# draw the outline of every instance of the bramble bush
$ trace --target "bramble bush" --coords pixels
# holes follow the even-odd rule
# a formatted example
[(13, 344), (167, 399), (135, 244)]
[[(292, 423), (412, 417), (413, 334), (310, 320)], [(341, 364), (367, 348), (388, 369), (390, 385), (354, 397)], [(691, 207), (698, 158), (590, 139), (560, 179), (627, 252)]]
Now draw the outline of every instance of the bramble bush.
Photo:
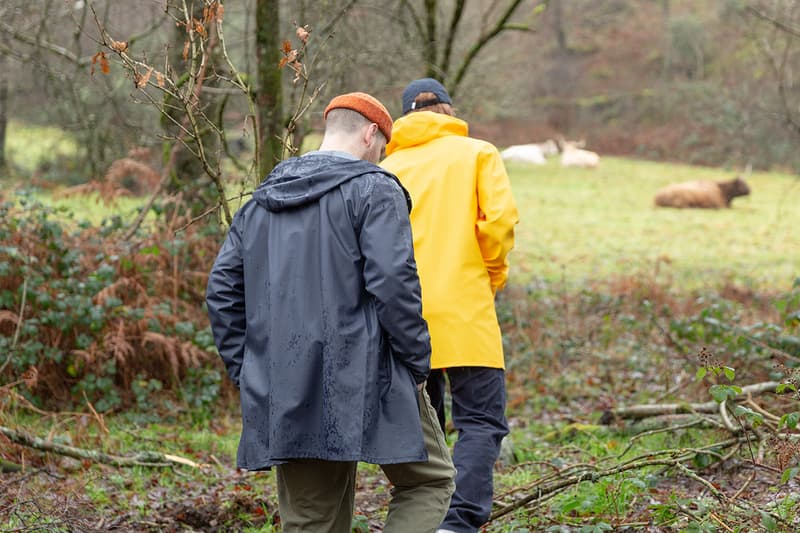
[[(685, 379), (694, 374), (697, 353), (705, 346), (731, 367), (739, 368), (739, 378), (746, 383), (800, 377), (800, 280), (787, 290), (760, 293), (734, 290), (723, 280), (719, 287), (710, 286), (702, 291), (684, 291), (642, 276), (613, 278), (605, 281), (587, 281), (577, 293), (543, 281), (526, 287), (512, 286), (498, 297), (498, 317), (503, 330), (510, 407), (551, 402), (560, 405), (581, 398), (592, 398), (602, 408), (633, 391), (630, 401), (647, 402), (655, 394), (641, 383), (651, 384), (658, 390), (669, 390), (675, 385), (674, 378), (683, 374)], [(706, 391), (694, 384), (679, 388), (683, 401), (706, 401)]]
[(222, 375), (204, 307), (206, 278), (222, 237), (216, 225), (192, 225), (176, 235), (174, 229), (183, 222), (177, 215), (152, 225), (129, 243), (122, 240), (120, 218), (107, 220), (98, 227), (78, 220), (64, 210), (39, 204), (31, 193), (21, 193), (16, 201), (0, 204), (0, 379), (7, 383), (24, 378), (29, 399), (38, 405), (63, 407), (90, 401), (99, 412), (124, 407), (153, 408), (155, 395), (169, 394), (194, 406), (205, 406), (217, 400)]

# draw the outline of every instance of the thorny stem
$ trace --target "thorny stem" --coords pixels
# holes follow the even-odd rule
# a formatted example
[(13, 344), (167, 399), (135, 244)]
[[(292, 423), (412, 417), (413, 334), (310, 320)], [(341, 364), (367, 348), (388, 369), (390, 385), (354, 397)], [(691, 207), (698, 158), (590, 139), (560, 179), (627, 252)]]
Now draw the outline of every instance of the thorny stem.
[(616, 459), (620, 459), (629, 452), (635, 443), (639, 439), (661, 433), (674, 431), (682, 429), (686, 429), (705, 423), (705, 419), (701, 417), (686, 423), (680, 425), (654, 429), (640, 433), (632, 437), (624, 450), (616, 456)]
[[(218, 202), (199, 215), (191, 219), (190, 221), (174, 230), (174, 234), (177, 234), (183, 231), (195, 223), (213, 213), (220, 208), (221, 202)], [(240, 200), (247, 196), (252, 195), (252, 192), (242, 192), (235, 196), (227, 198), (224, 202), (231, 202), (235, 200)]]
[[(303, 81), (301, 88), (301, 93), (294, 112), (288, 122), (284, 138), (281, 140), (283, 148), (282, 158), (285, 157), (287, 151), (293, 156), (300, 147), (296, 147), (290, 142), (290, 138), (294, 132), (299, 120), (314, 102), (327, 83), (327, 81), (322, 82), (312, 93), (310, 97), (306, 99), (310, 78), (309, 71), (314, 68), (322, 52), (329, 41), (333, 38), (333, 34), (329, 33), (317, 49), (307, 67), (304, 63), (297, 72)], [(304, 42), (298, 54), (298, 59), (305, 58), (307, 50), (307, 42)]]

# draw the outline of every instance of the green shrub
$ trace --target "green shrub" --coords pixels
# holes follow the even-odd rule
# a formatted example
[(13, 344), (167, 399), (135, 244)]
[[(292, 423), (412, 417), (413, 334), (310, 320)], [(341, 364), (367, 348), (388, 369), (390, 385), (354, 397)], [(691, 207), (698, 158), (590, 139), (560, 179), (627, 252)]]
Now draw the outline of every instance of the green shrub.
[(181, 394), (194, 406), (209, 405), (218, 397), (221, 378), (219, 362), (203, 307), (206, 276), (219, 244), (219, 230), (190, 228), (178, 237), (167, 230), (154, 229), (138, 247), (121, 240), (118, 221), (110, 221), (98, 227), (72, 219), (62, 209), (44, 206), (24, 192), (16, 203), (6, 202), (0, 208), (0, 353), (7, 354), (8, 362), (2, 370), (2, 378), (11, 382), (25, 373), (30, 397), (42, 405), (85, 402), (84, 395), (100, 412), (123, 406), (153, 407), (153, 396), (163, 390)]

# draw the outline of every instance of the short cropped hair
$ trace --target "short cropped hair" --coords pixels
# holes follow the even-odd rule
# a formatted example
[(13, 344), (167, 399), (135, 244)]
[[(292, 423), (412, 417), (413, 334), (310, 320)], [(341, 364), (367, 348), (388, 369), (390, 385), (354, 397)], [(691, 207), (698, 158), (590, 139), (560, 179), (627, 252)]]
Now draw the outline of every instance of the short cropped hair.
[[(338, 133), (350, 135), (357, 133), (360, 129), (372, 123), (369, 119), (357, 112), (346, 108), (336, 108), (329, 111), (326, 118), (325, 132)], [(386, 143), (386, 138), (380, 130), (376, 131)]]

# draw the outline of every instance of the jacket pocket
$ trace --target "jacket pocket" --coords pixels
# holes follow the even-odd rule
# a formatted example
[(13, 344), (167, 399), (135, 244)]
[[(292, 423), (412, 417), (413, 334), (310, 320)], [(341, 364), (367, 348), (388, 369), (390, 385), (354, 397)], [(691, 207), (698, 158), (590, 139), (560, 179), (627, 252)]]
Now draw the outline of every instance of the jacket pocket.
[(393, 376), (393, 372), (392, 368), (393, 364), (393, 356), (388, 341), (385, 337), (385, 333), (381, 332), (379, 336), (378, 351), (379, 362), (378, 371), (378, 380), (380, 387), (381, 397), (385, 396), (391, 388)]

